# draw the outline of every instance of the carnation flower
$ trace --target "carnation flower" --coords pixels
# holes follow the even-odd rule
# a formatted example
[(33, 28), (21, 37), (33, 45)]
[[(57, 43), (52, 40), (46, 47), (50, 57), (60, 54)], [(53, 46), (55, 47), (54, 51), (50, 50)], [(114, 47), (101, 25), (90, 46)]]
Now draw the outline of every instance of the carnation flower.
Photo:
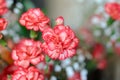
[(100, 60), (97, 64), (97, 68), (101, 70), (104, 70), (107, 66), (107, 60), (105, 59)]
[(37, 68), (33, 67), (28, 67), (30, 68), (20, 68), (14, 72), (12, 76), (12, 80), (44, 80), (44, 76)]
[(94, 46), (93, 53), (92, 54), (94, 59), (99, 60), (101, 60), (103, 58), (104, 54), (104, 46), (102, 44), (98, 43), (97, 42)]
[(19, 68), (18, 67), (12, 64), (3, 69), (2, 73), (0, 73), (0, 76), (1, 80), (8, 80), (8, 75), (12, 75), (14, 72), (15, 71)]
[(30, 30), (39, 31), (39, 30), (42, 31), (47, 27), (50, 27), (48, 25), (50, 20), (49, 19), (47, 16), (45, 16), (43, 12), (38, 8), (33, 8), (35, 9), (30, 9), (26, 12), (23, 14), (22, 15), (19, 21), (20, 23), (28, 29)]
[(81, 80), (81, 74), (79, 72), (75, 72), (73, 76), (69, 77), (68, 80)]
[(7, 22), (6, 19), (2, 18), (0, 18), (0, 31), (4, 30), (7, 26)]
[(63, 60), (67, 58), (71, 57), (76, 54), (76, 48), (78, 44), (78, 42), (79, 42), (77, 37), (76, 37), (74, 33), (69, 26), (64, 26), (63, 24), (59, 24), (55, 26), (54, 29), (48, 28), (45, 30), (43, 32), (42, 36), (45, 42), (44, 42), (42, 46), (43, 46), (43, 49), (48, 56), (53, 59)]
[(0, 0), (0, 16), (1, 16), (7, 12), (8, 10), (6, 3), (6, 0)]
[(91, 30), (86, 27), (81, 27), (79, 33), (81, 37), (83, 40), (83, 42), (84, 40), (86, 44), (90, 45), (94, 43), (93, 35), (91, 31)]
[(105, 5), (105, 9), (108, 14), (114, 19), (116, 20), (120, 20), (120, 4), (113, 2), (115, 3), (108, 3)]
[(12, 57), (14, 61), (14, 64), (18, 66), (20, 66), (26, 68), (30, 65), (30, 63), (34, 65), (38, 64), (39, 62), (44, 61), (44, 55), (42, 54), (41, 43), (42, 42), (30, 40), (28, 39), (23, 39), (25, 40), (21, 40), (14, 48), (12, 52)]

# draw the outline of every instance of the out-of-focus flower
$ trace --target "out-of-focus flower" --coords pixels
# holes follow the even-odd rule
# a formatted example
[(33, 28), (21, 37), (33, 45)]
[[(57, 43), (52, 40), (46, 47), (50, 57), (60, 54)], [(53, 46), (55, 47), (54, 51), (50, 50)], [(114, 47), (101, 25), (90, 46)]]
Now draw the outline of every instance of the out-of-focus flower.
[(4, 30), (7, 26), (7, 22), (6, 19), (2, 18), (0, 18), (0, 31)]
[(113, 48), (116, 54), (117, 53), (119, 56), (120, 54), (120, 43), (116, 43), (116, 41), (113, 45)]
[(92, 32), (87, 28), (86, 27), (82, 27), (81, 29), (80, 27), (80, 33), (79, 31), (81, 38), (86, 42), (84, 43), (90, 44), (94, 43)]
[(90, 17), (90, 21), (92, 24), (96, 24), (97, 25), (103, 21), (104, 20), (106, 19), (103, 19), (103, 15), (101, 14), (94, 14), (94, 15)]
[(54, 68), (54, 65), (53, 64), (49, 64), (48, 67), (49, 68), (45, 71), (44, 69), (44, 74), (46, 78), (50, 79), (51, 75), (52, 75), (51, 72), (53, 72)]
[(8, 66), (7, 66), (0, 75), (1, 80), (9, 80), (8, 77), (8, 75), (12, 75), (14, 72), (15, 71), (19, 68), (18, 67), (12, 64)]
[(28, 39), (23, 39), (25, 40), (21, 40), (14, 48), (12, 52), (12, 57), (14, 61), (14, 64), (18, 66), (20, 66), (26, 68), (30, 65), (30, 63), (34, 65), (38, 64), (39, 62), (44, 61), (44, 55), (42, 54), (41, 43), (41, 42)]
[(14, 72), (12, 76), (12, 80), (44, 80), (44, 76), (37, 68), (33, 67), (28, 67), (30, 68), (20, 68)]
[(103, 58), (104, 54), (104, 46), (100, 43), (96, 43), (94, 46), (93, 53), (92, 54), (94, 59), (99, 60), (101, 60)]
[(107, 66), (107, 60), (105, 59), (100, 60), (97, 64), (97, 68), (101, 70), (105, 69)]
[(114, 19), (116, 20), (120, 20), (120, 4), (119, 4), (115, 2), (111, 3), (106, 3), (105, 7), (105, 11)]
[(46, 16), (45, 15), (39, 8), (32, 8), (34, 9), (29, 9), (28, 11), (23, 14), (22, 15), (19, 21), (20, 23), (28, 29), (31, 30), (33, 29), (35, 31), (40, 31), (38, 30), (43, 31), (46, 27), (50, 27), (48, 26), (50, 19)]
[(7, 12), (8, 10), (6, 3), (6, 0), (0, 0), (0, 16), (1, 16)]
[(74, 75), (67, 79), (70, 80), (81, 80), (81, 77), (79, 72), (75, 72)]
[(55, 29), (48, 28), (45, 30), (43, 32), (42, 36), (45, 42), (44, 42), (42, 46), (43, 46), (43, 49), (48, 56), (53, 59), (63, 60), (67, 58), (71, 57), (76, 54), (76, 48), (78, 45), (79, 41), (77, 37), (76, 37), (74, 33), (69, 26), (65, 26), (62, 24), (58, 25), (57, 25), (53, 28)]
[(46, 79), (50, 79), (51, 75), (53, 75), (50, 73), (54, 71), (54, 67), (53, 63), (49, 63), (51, 64), (44, 62), (42, 62), (38, 64), (37, 63), (36, 68), (37, 68), (43, 73)]

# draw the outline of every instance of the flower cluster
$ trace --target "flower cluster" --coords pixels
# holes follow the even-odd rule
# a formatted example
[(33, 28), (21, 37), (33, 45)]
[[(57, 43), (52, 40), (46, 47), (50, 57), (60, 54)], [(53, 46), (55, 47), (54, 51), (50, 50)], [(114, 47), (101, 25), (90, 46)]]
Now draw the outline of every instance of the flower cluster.
[[(69, 57), (72, 57), (76, 52), (76, 48), (78, 44), (78, 42), (79, 42), (77, 37), (76, 37), (74, 33), (69, 26), (65, 26), (64, 24), (64, 20), (61, 16), (56, 19), (56, 24), (54, 28), (53, 29), (49, 27), (46, 28), (46, 26), (50, 26), (48, 22), (49, 22), (49, 18), (45, 16), (41, 10), (37, 8), (35, 9), (31, 9), (29, 10), (21, 16), (20, 20), (19, 20), (22, 25), (25, 25), (26, 28), (32, 30), (38, 31), (38, 30), (42, 31), (42, 37), (44, 41), (42, 45), (43, 50), (49, 57), (53, 59), (57, 59), (61, 60), (65, 59)], [(41, 25), (38, 25), (39, 24)]]
[(56, 24), (53, 29), (51, 26), (50, 28), (50, 19), (38, 8), (32, 8), (34, 9), (30, 9), (21, 16), (19, 21), (21, 24), (21, 25), (25, 26), (26, 29), (36, 32), (41, 31), (42, 33), (43, 43), (39, 41), (35, 41), (34, 38), (30, 39), (26, 39), (20, 40), (20, 42), (13, 48), (12, 53), (12, 59), (14, 60), (14, 64), (20, 68), (16, 71), (14, 73), (12, 76), (12, 80), (44, 80), (44, 77), (42, 73), (34, 67), (33, 66), (45, 61), (45, 57), (46, 55), (50, 57), (51, 59), (58, 60), (63, 60), (70, 57), (74, 56), (76, 53), (76, 49), (78, 45), (79, 41), (75, 34), (69, 26), (65, 26), (64, 24), (64, 20), (61, 16), (56, 19)]
[[(0, 46), (3, 45), (10, 51), (11, 51), (11, 57), (7, 56), (7, 52), (2, 52), (2, 48), (1, 47), (0, 55), (3, 60), (7, 59), (8, 64), (14, 63), (10, 66), (6, 67), (2, 73), (0, 73), (0, 76), (2, 80), (54, 80), (52, 79), (61, 80), (80, 80), (85, 79), (86, 76), (89, 75), (86, 70), (88, 67), (88, 70), (93, 70), (92, 67), (101, 70), (105, 69), (107, 65), (107, 55), (109, 55), (104, 53), (108, 53), (112, 46), (113, 48), (112, 52), (114, 52), (120, 55), (120, 44), (116, 42), (115, 42), (111, 44), (110, 40), (115, 38), (117, 42), (116, 32), (118, 32), (112, 28), (112, 23), (116, 20), (120, 20), (120, 4), (116, 3), (117, 2), (109, 3), (105, 4), (104, 8), (106, 12), (111, 18), (109, 18), (105, 15), (103, 18), (104, 13), (101, 12), (100, 14), (96, 13), (90, 17), (90, 21), (89, 19), (83, 26), (85, 27), (80, 27), (79, 33), (80, 41), (83, 43), (78, 47), (79, 44), (79, 40), (76, 36), (74, 32), (70, 27), (69, 25), (65, 25), (64, 23), (64, 19), (61, 15), (55, 19), (55, 22), (54, 27), (51, 23), (50, 18), (43, 13), (41, 9), (37, 8), (32, 8), (27, 11), (21, 15), (19, 21), (20, 25), (18, 24), (15, 25), (16, 28), (14, 30), (18, 29), (22, 32), (16, 31), (15, 33), (10, 30), (11, 34), (13, 34), (18, 33), (17, 37), (22, 37), (21, 36), (21, 33), (31, 33), (25, 38), (23, 37), (27, 35), (22, 35), (23, 39), (20, 39), (19, 42), (12, 47), (9, 46), (10, 42), (6, 41), (6, 37), (3, 37), (4, 33), (7, 35), (5, 30), (7, 26), (7, 20), (2, 17), (6, 17), (6, 18), (12, 13), (18, 14), (27, 9), (24, 5), (22, 5), (23, 1), (21, 0), (14, 0), (12, 5), (11, 6), (9, 5), (11, 11), (9, 12), (10, 14), (4, 15), (8, 10), (7, 6), (6, 5), (6, 0), (0, 0), (0, 38), (1, 44)], [(99, 40), (104, 40), (104, 42), (100, 42), (97, 38), (102, 38)], [(76, 56), (72, 59), (67, 59), (73, 57), (77, 52), (77, 56)], [(61, 78), (57, 77), (59, 74), (65, 78)], [(18, 26), (22, 27), (21, 29), (17, 28), (16, 26)], [(54, 74), (54, 72), (58, 72), (58, 75)], [(91, 32), (92, 28), (96, 31)], [(89, 59), (90, 61), (90, 65), (93, 64), (92, 66), (89, 66)], [(105, 22), (106, 18), (108, 19), (107, 23)], [(3, 59), (3, 55), (5, 55), (5, 59)], [(12, 38), (16, 37), (16, 35), (12, 35), (15, 36), (13, 37)], [(24, 8), (26, 9), (22, 10), (20, 10)], [(9, 27), (8, 29), (8, 34), (9, 32)], [(95, 27), (91, 27), (91, 26), (95, 26)], [(106, 27), (109, 26), (109, 28)], [(85, 62), (88, 61), (88, 63)], [(64, 72), (65, 70), (66, 74)], [(100, 10), (95, 10), (98, 11)], [(98, 24), (99, 26), (96, 25)], [(77, 47), (79, 48), (78, 50)], [(85, 63), (86, 65), (83, 64)], [(63, 73), (62, 75), (60, 74)]]

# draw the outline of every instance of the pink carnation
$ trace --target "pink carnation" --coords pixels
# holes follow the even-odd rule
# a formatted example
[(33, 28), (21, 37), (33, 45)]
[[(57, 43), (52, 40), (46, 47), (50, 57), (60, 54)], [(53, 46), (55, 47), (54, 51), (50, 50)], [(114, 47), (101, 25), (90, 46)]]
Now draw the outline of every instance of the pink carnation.
[(81, 78), (81, 74), (79, 72), (75, 72), (73, 76), (69, 77), (68, 80), (83, 80)]
[(36, 9), (30, 9), (26, 12), (23, 14), (22, 15), (19, 21), (20, 23), (28, 29), (31, 30), (33, 29), (35, 31), (40, 31), (38, 30), (43, 31), (47, 26), (48, 28), (48, 25), (49, 21), (50, 21), (48, 17), (44, 15), (44, 13), (38, 8), (34, 8)]
[(0, 31), (4, 30), (7, 26), (7, 22), (6, 19), (2, 18), (0, 18)]
[(8, 10), (6, 3), (6, 0), (0, 0), (0, 16), (1, 16), (7, 12)]
[(15, 65), (20, 66), (26, 68), (30, 65), (30, 63), (34, 65), (38, 64), (39, 62), (44, 61), (44, 55), (42, 54), (41, 43), (42, 42), (30, 40), (28, 39), (23, 39), (25, 40), (21, 40), (15, 47), (12, 52), (12, 57), (14, 61), (14, 62)]
[(57, 25), (53, 28), (55, 29), (48, 28), (45, 30), (43, 32), (42, 36), (45, 42), (44, 42), (42, 46), (43, 46), (43, 49), (48, 56), (53, 59), (56, 59), (63, 60), (67, 58), (71, 57), (76, 54), (76, 47), (78, 46), (78, 42), (79, 42), (77, 37), (76, 37), (74, 33), (69, 26), (65, 26), (62, 24), (58, 25)]
[(12, 76), (12, 80), (44, 80), (44, 76), (37, 68), (33, 67), (28, 67), (30, 68), (25, 69), (27, 68), (20, 68), (14, 72)]
[(93, 53), (92, 54), (94, 59), (99, 60), (101, 60), (102, 59), (104, 55), (104, 50), (105, 52), (104, 47), (101, 43), (96, 43), (94, 46)]
[(0, 76), (1, 80), (8, 80), (8, 75), (12, 75), (14, 72), (15, 71), (19, 68), (18, 67), (12, 64), (3, 69), (2, 73), (0, 73)]
[(108, 14), (114, 19), (116, 20), (120, 20), (120, 4), (113, 2), (115, 3), (108, 3), (105, 5), (105, 9)]
[(98, 69), (103, 70), (107, 67), (107, 60), (105, 59), (103, 59), (98, 62), (97, 63), (97, 67)]
[(115, 42), (113, 45), (113, 49), (115, 52), (116, 53), (118, 54), (116, 55), (120, 55), (120, 43), (119, 42)]

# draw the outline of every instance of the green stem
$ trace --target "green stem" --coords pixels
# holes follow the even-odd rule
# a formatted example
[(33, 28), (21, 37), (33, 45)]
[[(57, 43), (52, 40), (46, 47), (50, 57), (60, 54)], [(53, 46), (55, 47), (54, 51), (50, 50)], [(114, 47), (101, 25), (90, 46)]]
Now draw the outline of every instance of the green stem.
[(110, 17), (107, 21), (107, 26), (110, 26), (116, 21)]
[(38, 35), (37, 32), (36, 32), (32, 30), (30, 32), (30, 38), (34, 39), (37, 38)]

